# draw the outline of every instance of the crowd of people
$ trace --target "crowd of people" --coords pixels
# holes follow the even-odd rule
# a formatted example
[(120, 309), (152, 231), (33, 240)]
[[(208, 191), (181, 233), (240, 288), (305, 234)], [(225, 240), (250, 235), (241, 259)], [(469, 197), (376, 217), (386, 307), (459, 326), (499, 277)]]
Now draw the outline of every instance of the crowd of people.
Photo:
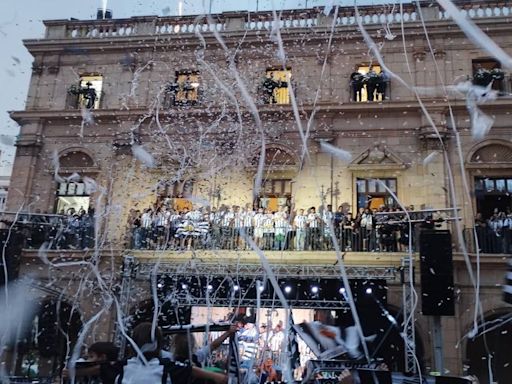
[(475, 217), (475, 231), (478, 242), (479, 249), (485, 253), (503, 253), (512, 254), (512, 211), (510, 207), (503, 211), (495, 208), (492, 215), (488, 218), (484, 219), (481, 213), (477, 213)]
[[(243, 383), (252, 384), (277, 383), (284, 382), (283, 368), (289, 358), (286, 352), (286, 343), (283, 325), (280, 321), (274, 328), (270, 329), (265, 325), (260, 325), (259, 332), (253, 320), (241, 316), (225, 332), (212, 332), (212, 335), (218, 333), (214, 340), (199, 348), (196, 345), (195, 337), (189, 333), (176, 333), (167, 339), (159, 327), (153, 327), (152, 323), (144, 322), (136, 325), (131, 334), (132, 343), (127, 350), (128, 359), (120, 359), (120, 349), (112, 342), (97, 342), (89, 346), (86, 357), (78, 359), (74, 365), (63, 368), (59, 378), (80, 383), (91, 383), (119, 384), (160, 383), (187, 384), (207, 381), (214, 384), (227, 384), (229, 376), (239, 378)], [(347, 369), (339, 377), (339, 384), (350, 384), (350, 373)], [(306, 373), (299, 369), (293, 377), (302, 376)], [(235, 359), (227, 350), (238, 354)], [(232, 341), (238, 348), (231, 349)]]
[[(42, 213), (39, 209), (31, 214), (24, 213), (20, 214), (16, 217), (15, 227), (23, 236), (23, 247), (30, 249), (39, 249), (42, 245), (46, 243), (49, 249), (85, 249), (94, 247), (95, 229), (94, 209), (90, 208), (87, 210), (81, 208), (77, 210), (70, 208), (66, 211), (62, 210), (57, 214), (52, 214)], [(12, 220), (3, 220), (8, 225), (12, 224)]]
[[(132, 209), (128, 219), (129, 245), (135, 249), (221, 249), (238, 250), (251, 249), (250, 238), (261, 250), (335, 250), (334, 239), (342, 251), (383, 251), (387, 252), (406, 251), (409, 244), (409, 228), (406, 214), (399, 209), (382, 206), (378, 209), (362, 208), (354, 215), (341, 206), (335, 212), (329, 204), (325, 209), (313, 207), (291, 211), (288, 206), (281, 206), (275, 211), (263, 208), (253, 209), (250, 204), (244, 207), (236, 206), (205, 209), (185, 209), (178, 211), (169, 206), (162, 206), (147, 208), (142, 211)], [(427, 219), (432, 215), (412, 213), (411, 219)], [(412, 227), (413, 242), (418, 227), (415, 223)], [(414, 206), (407, 208), (413, 211)]]

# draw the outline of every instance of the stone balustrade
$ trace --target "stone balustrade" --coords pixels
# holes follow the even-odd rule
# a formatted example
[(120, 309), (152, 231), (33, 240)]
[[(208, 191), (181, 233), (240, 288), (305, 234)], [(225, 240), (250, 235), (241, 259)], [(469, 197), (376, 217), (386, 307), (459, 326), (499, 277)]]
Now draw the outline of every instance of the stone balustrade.
[[(326, 16), (321, 8), (284, 10), (274, 14), (272, 11), (248, 12), (227, 12), (213, 15), (209, 18), (203, 15), (197, 16), (174, 16), (164, 17), (152, 16), (134, 17), (126, 19), (78, 20), (60, 20), (44, 21), (47, 28), (46, 38), (53, 39), (79, 39), (110, 38), (132, 36), (159, 35), (177, 35), (192, 34), (198, 31), (203, 32), (249, 30), (253, 31), (266, 30), (271, 30), (277, 17), (280, 21), (280, 27), (284, 29), (327, 27), (332, 26), (333, 14)], [(399, 6), (384, 5), (380, 6), (362, 6), (357, 9), (364, 25), (376, 25), (419, 22), (420, 16), (415, 3), (403, 4), (402, 10)], [(458, 0), (457, 5), (463, 14), (472, 19), (507, 17), (512, 16), (512, 2), (507, 0), (497, 1), (488, 1), (480, 0), (466, 1)], [(424, 1), (421, 10), (424, 19), (429, 21), (436, 20), (449, 20), (449, 16), (433, 2)], [(348, 26), (357, 24), (355, 11), (354, 7), (339, 7), (335, 22), (335, 26)]]

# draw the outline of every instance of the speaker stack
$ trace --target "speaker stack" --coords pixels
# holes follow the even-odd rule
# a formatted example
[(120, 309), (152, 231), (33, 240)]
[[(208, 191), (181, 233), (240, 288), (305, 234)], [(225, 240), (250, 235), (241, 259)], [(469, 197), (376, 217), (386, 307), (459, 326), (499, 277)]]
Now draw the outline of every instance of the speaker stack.
[(453, 265), (452, 256), (452, 245), (450, 232), (446, 230), (423, 230), (420, 235), (420, 266), (421, 280), (422, 302), (422, 312), (424, 315), (439, 316), (455, 316), (454, 296)]

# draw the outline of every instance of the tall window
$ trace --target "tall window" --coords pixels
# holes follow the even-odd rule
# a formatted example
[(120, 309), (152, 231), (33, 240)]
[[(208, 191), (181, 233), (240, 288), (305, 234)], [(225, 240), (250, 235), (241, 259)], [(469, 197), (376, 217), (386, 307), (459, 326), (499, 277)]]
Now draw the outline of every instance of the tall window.
[(381, 101), (385, 99), (388, 82), (384, 75), (379, 65), (359, 65), (354, 73), (352, 73), (350, 81), (352, 90), (352, 100), (358, 102), (377, 101)]
[(89, 207), (90, 201), (89, 192), (86, 187), (85, 183), (77, 182), (73, 182), (69, 183), (59, 183), (57, 191), (56, 213), (62, 213), (67, 214), (83, 210), (87, 211)]
[(102, 93), (102, 89), (103, 77), (99, 75), (84, 75), (80, 77), (79, 88), (80, 86), (80, 93), (78, 96), (78, 102), (80, 107), (85, 107), (91, 109), (96, 109), (100, 108), (100, 105)]
[(289, 206), (291, 198), (292, 192), (292, 186), (291, 179), (273, 179), (264, 181), (260, 195), (263, 197), (260, 197), (258, 204), (261, 207), (270, 209), (272, 211), (277, 211), (279, 207), (284, 206)]
[(186, 198), (193, 194), (194, 184), (194, 180), (188, 180), (186, 181), (177, 181), (172, 183), (166, 182), (162, 184), (159, 188), (159, 198), (158, 204), (164, 204), (162, 205), (172, 206), (175, 210), (179, 211), (183, 211), (185, 209), (191, 210), (193, 206), (192, 202)]
[(199, 98), (200, 76), (199, 71), (176, 71), (176, 77), (174, 86), (175, 88), (174, 90), (175, 94), (174, 101), (175, 105), (194, 104), (198, 102)]
[(501, 63), (496, 60), (492, 59), (476, 59), (472, 61), (473, 79), (473, 83), (480, 86), (487, 87), (492, 81), (492, 89), (502, 91), (504, 86), (504, 73), (501, 68)]
[(358, 209), (362, 207), (364, 208), (369, 207), (373, 209), (376, 209), (382, 206), (391, 207), (396, 205), (391, 193), (392, 191), (395, 195), (397, 191), (397, 178), (388, 178), (372, 179), (358, 178), (356, 182), (357, 196), (357, 205)]
[(284, 69), (274, 68), (267, 69), (265, 78), (262, 84), (262, 92), (263, 102), (266, 104), (290, 104), (289, 86), (291, 78), (291, 68)]
[(512, 210), (512, 177), (492, 177), (488, 178), (480, 177), (475, 179), (475, 194), (477, 206), (477, 211), (482, 214), (483, 218), (487, 219), (496, 212), (507, 212)]

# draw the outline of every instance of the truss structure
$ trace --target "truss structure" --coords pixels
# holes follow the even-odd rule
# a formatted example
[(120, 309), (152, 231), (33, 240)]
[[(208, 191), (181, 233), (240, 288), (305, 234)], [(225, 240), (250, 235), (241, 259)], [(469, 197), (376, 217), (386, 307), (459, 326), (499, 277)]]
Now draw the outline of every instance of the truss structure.
[[(264, 267), (260, 264), (237, 264), (225, 265), (218, 263), (210, 263), (202, 262), (194, 259), (182, 264), (161, 262), (157, 264), (156, 262), (148, 262), (140, 263), (137, 267), (137, 278), (142, 279), (148, 278), (153, 273), (160, 275), (205, 276), (217, 276), (234, 275), (246, 277), (260, 277), (266, 274)], [(330, 278), (337, 277), (341, 275), (340, 267), (336, 265), (310, 265), (272, 264), (271, 268), (276, 277), (288, 277), (292, 276), (299, 279), (318, 278)], [(394, 267), (366, 266), (344, 266), (349, 279), (375, 279), (396, 280), (398, 273), (398, 268)]]
[(403, 327), (403, 334), (405, 349), (405, 372), (410, 373), (417, 373), (417, 368), (415, 354), (415, 315), (414, 311), (415, 301), (413, 294), (414, 274), (414, 265), (409, 255), (402, 259), (401, 279), (403, 294), (403, 316), (404, 322)]

